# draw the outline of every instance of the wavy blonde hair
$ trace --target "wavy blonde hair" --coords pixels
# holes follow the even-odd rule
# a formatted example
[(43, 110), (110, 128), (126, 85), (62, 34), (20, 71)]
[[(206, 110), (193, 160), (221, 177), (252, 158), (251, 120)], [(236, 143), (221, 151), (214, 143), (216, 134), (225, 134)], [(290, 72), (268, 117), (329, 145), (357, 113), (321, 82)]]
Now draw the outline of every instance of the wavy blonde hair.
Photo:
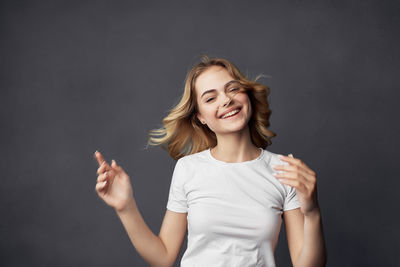
[(148, 145), (161, 145), (163, 149), (167, 150), (172, 158), (176, 160), (184, 156), (202, 151), (217, 145), (217, 139), (215, 133), (197, 119), (197, 106), (195, 86), (196, 78), (208, 68), (212, 66), (220, 66), (225, 68), (234, 78), (240, 82), (249, 97), (252, 108), (252, 115), (248, 123), (251, 137), (253, 144), (264, 149), (271, 144), (271, 138), (277, 135), (268, 129), (271, 112), (267, 98), (270, 92), (270, 90), (268, 86), (256, 82), (258, 78), (252, 81), (245, 77), (234, 64), (227, 60), (222, 58), (202, 56), (200, 62), (193, 66), (186, 76), (183, 95), (179, 103), (170, 110), (168, 115), (162, 121), (163, 127), (149, 131)]

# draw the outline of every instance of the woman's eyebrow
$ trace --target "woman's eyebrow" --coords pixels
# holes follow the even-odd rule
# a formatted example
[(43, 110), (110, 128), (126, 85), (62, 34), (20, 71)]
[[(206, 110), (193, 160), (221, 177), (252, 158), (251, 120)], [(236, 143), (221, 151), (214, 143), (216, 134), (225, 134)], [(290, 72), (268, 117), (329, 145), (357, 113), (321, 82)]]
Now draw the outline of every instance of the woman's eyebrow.
[[(206, 94), (209, 93), (217, 91), (216, 89), (209, 89), (202, 93), (201, 98)], [(224, 89), (225, 89), (230, 85), (233, 83), (238, 82), (237, 80), (232, 80), (228, 82), (224, 85)]]

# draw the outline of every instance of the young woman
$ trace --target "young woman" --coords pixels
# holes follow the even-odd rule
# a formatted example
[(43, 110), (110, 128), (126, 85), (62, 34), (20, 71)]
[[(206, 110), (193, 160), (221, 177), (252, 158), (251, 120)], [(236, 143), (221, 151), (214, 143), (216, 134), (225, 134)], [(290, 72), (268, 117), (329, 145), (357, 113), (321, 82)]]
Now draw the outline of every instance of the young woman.
[(202, 266), (275, 266), (274, 252), (283, 218), (285, 224), (290, 254), (294, 266), (324, 266), (326, 262), (326, 252), (323, 235), (320, 210), (317, 200), (316, 173), (301, 160), (292, 156), (282, 156), (266, 150), (275, 134), (268, 130), (270, 111), (267, 99), (269, 88), (243, 76), (235, 65), (225, 59), (205, 57), (187, 75), (182, 99), (163, 121), (163, 128), (150, 131), (149, 144), (163, 146), (177, 162), (172, 177), (166, 212), (158, 237), (151, 231), (144, 221), (137, 207), (129, 177), (113, 159), (110, 166), (97, 150), (95, 156), (99, 164), (96, 191), (106, 203), (115, 209), (138, 253), (152, 266), (172, 266), (177, 257), (188, 229), (188, 245), (180, 264), (185, 267)]

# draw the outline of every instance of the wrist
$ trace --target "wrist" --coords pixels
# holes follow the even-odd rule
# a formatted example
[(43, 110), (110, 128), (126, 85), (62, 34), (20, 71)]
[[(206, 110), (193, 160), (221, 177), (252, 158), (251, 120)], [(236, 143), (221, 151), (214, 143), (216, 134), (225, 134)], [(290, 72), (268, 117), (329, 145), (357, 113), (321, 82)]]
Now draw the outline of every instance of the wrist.
[(319, 218), (321, 214), (320, 215), (320, 210), (319, 206), (317, 206), (311, 210), (306, 212), (305, 214), (304, 212), (304, 217), (311, 218)]
[(132, 212), (136, 210), (137, 208), (136, 202), (133, 196), (127, 200), (125, 205), (121, 206), (117, 206), (114, 208), (118, 215), (123, 215), (123, 214)]

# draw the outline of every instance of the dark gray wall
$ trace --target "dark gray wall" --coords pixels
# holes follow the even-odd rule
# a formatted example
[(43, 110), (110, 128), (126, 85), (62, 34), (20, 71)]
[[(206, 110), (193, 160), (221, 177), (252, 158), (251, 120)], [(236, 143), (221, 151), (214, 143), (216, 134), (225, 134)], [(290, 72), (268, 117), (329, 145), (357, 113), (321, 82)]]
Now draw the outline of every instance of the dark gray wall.
[[(144, 218), (154, 233), (158, 234), (164, 214), (174, 162), (161, 147), (145, 148), (147, 131), (161, 125), (161, 120), (180, 97), (186, 72), (202, 53), (229, 58), (252, 78), (261, 73), (270, 76), (261, 81), (271, 86), (271, 130), (278, 134), (269, 150), (278, 153), (292, 153), (303, 160), (317, 172), (319, 196), (329, 257), (328, 266), (400, 266), (398, 198), (399, 100), (399, 51), (400, 5), (398, 1), (359, 1), (87, 1), (0, 1), (1, 72), (0, 83), (1, 135), (0, 224), (0, 266), (146, 266), (144, 262), (131, 244), (115, 212), (99, 199), (94, 190), (97, 166), (92, 155), (96, 149), (102, 151), (108, 160), (116, 159), (131, 177), (137, 202)], [(285, 239), (281, 235), (276, 254), (278, 266), (289, 266), (290, 262)]]

